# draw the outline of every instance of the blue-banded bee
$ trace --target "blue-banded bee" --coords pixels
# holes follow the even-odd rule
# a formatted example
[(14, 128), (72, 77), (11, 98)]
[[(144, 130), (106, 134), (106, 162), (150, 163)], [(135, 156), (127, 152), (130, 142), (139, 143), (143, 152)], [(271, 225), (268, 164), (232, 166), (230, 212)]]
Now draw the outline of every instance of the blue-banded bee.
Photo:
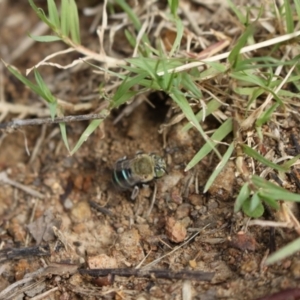
[(140, 184), (149, 182), (155, 179), (162, 177), (166, 172), (166, 164), (165, 160), (161, 157), (155, 154), (148, 154), (138, 153), (134, 158), (130, 160), (125, 157), (121, 159), (116, 162), (115, 167), (113, 171), (113, 181), (116, 186), (124, 190), (133, 188)]

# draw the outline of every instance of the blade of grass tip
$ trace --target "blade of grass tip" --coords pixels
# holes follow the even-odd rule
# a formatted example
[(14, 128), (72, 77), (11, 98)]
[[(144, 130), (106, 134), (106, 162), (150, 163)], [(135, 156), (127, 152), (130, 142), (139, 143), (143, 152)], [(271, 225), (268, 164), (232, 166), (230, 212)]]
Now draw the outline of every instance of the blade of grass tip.
[(30, 5), (40, 19), (50, 27), (48, 28), (50, 28), (55, 31), (56, 27), (55, 28), (55, 24), (52, 23), (45, 14), (43, 10), (42, 9), (37, 7), (32, 0), (28, 0)]
[(267, 166), (276, 170), (285, 172), (289, 170), (288, 169), (282, 166), (276, 164), (270, 161), (256, 151), (250, 147), (244, 144), (241, 144), (242, 147), (245, 154), (253, 158), (263, 164)]
[(270, 265), (288, 257), (294, 254), (299, 251), (300, 247), (300, 238), (298, 238), (277, 251), (273, 253), (266, 259), (265, 263), (266, 265)]
[(247, 19), (243, 14), (234, 4), (231, 0), (227, 0), (227, 2), (229, 6), (233, 11), (238, 18), (240, 22), (240, 23), (245, 24), (247, 23)]
[(82, 134), (76, 144), (72, 151), (69, 153), (72, 155), (77, 151), (88, 138), (97, 128), (103, 121), (104, 120), (93, 120), (88, 126)]
[(70, 153), (70, 150), (68, 142), (66, 128), (66, 124), (64, 123), (59, 123), (59, 125), (61, 133), (62, 138), (65, 145), (69, 153)]
[(222, 159), (211, 175), (206, 184), (203, 192), (206, 193), (209, 189), (215, 180), (217, 176), (218, 176), (225, 166), (226, 164), (229, 160), (234, 149), (234, 143), (231, 143), (227, 150)]
[(294, 23), (293, 14), (291, 6), (290, 0), (284, 0), (285, 14), (285, 19), (287, 31), (287, 33), (293, 33), (294, 31)]
[(80, 34), (80, 26), (79, 22), (78, 9), (75, 1), (73, 0), (69, 0), (70, 2), (69, 15), (70, 13), (69, 19), (70, 17), (70, 31), (72, 40), (76, 43), (79, 44), (81, 43)]
[[(122, 9), (128, 16), (129, 18), (132, 22), (136, 30), (139, 31), (141, 28), (142, 27), (141, 22), (140, 22), (138, 17), (137, 16), (128, 4), (123, 0), (115, 0), (115, 1)], [(147, 36), (144, 34), (142, 38), (142, 41), (145, 43), (149, 45), (151, 44)]]
[[(210, 139), (210, 141), (214, 146), (218, 143), (216, 142), (223, 140), (231, 131), (232, 133), (232, 126), (233, 126), (231, 117), (229, 118), (217, 129)], [(192, 159), (187, 165), (187, 166), (184, 171), (187, 171), (191, 169), (208, 154), (213, 150), (213, 149), (209, 143), (205, 143), (205, 144)], [(219, 158), (222, 159), (222, 157)]]
[(249, 183), (245, 183), (240, 190), (238, 197), (236, 199), (234, 206), (234, 211), (235, 213), (239, 211), (242, 207), (243, 203), (249, 198), (250, 194)]
[(34, 92), (42, 97), (43, 97), (43, 94), (39, 87), (33, 83), (21, 74), (15, 69), (11, 66), (7, 64), (2, 60), (5, 65), (12, 74), (26, 86), (32, 90)]
[(262, 178), (256, 175), (252, 175), (251, 180), (254, 185), (258, 188), (260, 189), (260, 193), (261, 197), (267, 198), (271, 198), (275, 200), (279, 200), (290, 201), (300, 202), (300, 198), (299, 194), (295, 194), (288, 191), (281, 187)]
[[(222, 104), (218, 101), (214, 99), (212, 99), (207, 105), (205, 111), (205, 117), (209, 116), (212, 112), (216, 111)], [(196, 117), (199, 122), (202, 121), (204, 116), (203, 117), (204, 112), (202, 108), (196, 115)], [(192, 129), (192, 124), (189, 123), (185, 125), (182, 130), (184, 131), (188, 131), (191, 127)]]
[(300, 154), (298, 154), (298, 155), (282, 164), (282, 166), (287, 168), (290, 169), (290, 167), (294, 165), (294, 162), (295, 164), (300, 157)]
[(61, 3), (61, 31), (64, 36), (67, 37), (69, 36), (70, 28), (71, 24), (70, 23), (69, 6), (69, 0), (62, 0)]
[(177, 0), (168, 0), (168, 4), (170, 8), (170, 10), (173, 16), (176, 17), (177, 15), (177, 10), (179, 5), (179, 1)]
[(54, 0), (47, 0), (48, 10), (49, 16), (49, 20), (57, 27), (55, 28), (60, 28), (60, 23), (58, 11), (56, 4), (55, 4)]
[(48, 104), (50, 112), (51, 119), (54, 120), (55, 116), (56, 118), (57, 110), (57, 101), (50, 103), (48, 103)]
[(176, 51), (180, 48), (180, 46), (184, 31), (184, 27), (180, 19), (178, 17), (174, 19), (176, 26), (176, 37), (171, 49), (169, 56), (172, 57)]

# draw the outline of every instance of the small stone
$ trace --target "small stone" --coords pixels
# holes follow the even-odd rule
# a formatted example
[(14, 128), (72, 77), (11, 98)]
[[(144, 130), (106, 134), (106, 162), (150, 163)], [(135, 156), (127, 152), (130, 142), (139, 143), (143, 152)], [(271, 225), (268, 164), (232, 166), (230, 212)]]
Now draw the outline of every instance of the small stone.
[(65, 209), (68, 210), (72, 209), (74, 205), (73, 204), (72, 200), (70, 198), (66, 198), (63, 204)]
[(110, 257), (105, 254), (99, 254), (101, 255), (93, 256), (88, 258), (88, 265), (90, 269), (96, 269), (113, 268), (117, 268), (118, 266), (116, 259), (114, 257)]
[(202, 206), (203, 204), (203, 200), (201, 196), (197, 194), (190, 194), (188, 197), (189, 202), (193, 205), (196, 206)]
[(256, 241), (253, 236), (252, 236), (248, 233), (242, 232), (240, 232), (230, 237), (230, 239), (229, 244), (233, 247), (239, 249), (243, 251), (247, 250), (250, 251), (255, 251), (256, 247)]
[(85, 201), (80, 201), (74, 206), (71, 212), (71, 216), (73, 221), (78, 223), (82, 222), (91, 218), (91, 210), (89, 204)]
[(177, 208), (176, 213), (175, 215), (176, 219), (181, 219), (188, 216), (190, 212), (191, 208), (191, 206), (189, 204), (185, 203), (183, 204), (182, 204)]
[(172, 242), (179, 243), (185, 240), (187, 233), (187, 231), (184, 225), (181, 221), (177, 221), (172, 217), (168, 217), (166, 221), (166, 233), (168, 237)]

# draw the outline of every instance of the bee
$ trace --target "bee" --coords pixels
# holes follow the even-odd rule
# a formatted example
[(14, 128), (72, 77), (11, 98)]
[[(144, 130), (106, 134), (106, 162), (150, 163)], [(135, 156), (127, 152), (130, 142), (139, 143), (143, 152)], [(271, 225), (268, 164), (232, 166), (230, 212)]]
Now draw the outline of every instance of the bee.
[(124, 190), (131, 189), (136, 187), (140, 184), (149, 182), (155, 179), (162, 177), (166, 172), (166, 164), (165, 160), (161, 157), (153, 153), (149, 154), (138, 153), (134, 158), (130, 160), (125, 157), (121, 159), (116, 162), (115, 167), (113, 171), (113, 181), (116, 186)]

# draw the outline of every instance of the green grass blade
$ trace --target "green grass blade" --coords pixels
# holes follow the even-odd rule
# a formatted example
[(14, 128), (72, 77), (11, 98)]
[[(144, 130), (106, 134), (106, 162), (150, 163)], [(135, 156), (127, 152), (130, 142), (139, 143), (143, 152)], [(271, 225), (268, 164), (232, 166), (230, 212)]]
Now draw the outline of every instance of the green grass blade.
[(77, 151), (88, 138), (97, 128), (103, 121), (103, 119), (101, 120), (95, 120), (91, 121), (91, 122), (82, 134), (72, 151), (70, 152), (72, 156), (76, 151)]
[(48, 36), (50, 35), (44, 36), (34, 36), (29, 34), (29, 38), (30, 37), (34, 40), (38, 42), (50, 42), (61, 41), (61, 38), (57, 36)]
[(272, 116), (274, 111), (276, 110), (279, 105), (279, 103), (275, 103), (268, 109), (264, 112), (263, 113), (256, 121), (256, 125), (257, 127), (261, 127), (262, 125), (266, 123), (270, 120)]
[[(210, 140), (210, 141), (214, 146), (218, 143), (216, 142), (223, 140), (231, 131), (232, 133), (232, 119), (230, 118), (225, 121), (215, 132), (212, 136)], [(188, 164), (184, 171), (188, 171), (189, 170), (193, 167), (200, 161), (208, 154), (213, 150), (213, 149), (210, 144), (206, 143), (193, 158)]]
[(32, 8), (40, 19), (45, 23), (53, 30), (57, 29), (56, 28), (55, 24), (54, 24), (50, 21), (46, 15), (43, 10), (37, 7), (32, 0), (28, 0), (29, 3)]
[(182, 21), (178, 18), (175, 19), (176, 29), (176, 37), (171, 49), (169, 56), (172, 57), (176, 51), (180, 48), (180, 46), (184, 31), (184, 27)]
[(251, 207), (251, 199), (248, 199), (243, 203), (242, 208), (244, 213), (250, 217), (254, 218), (258, 218), (262, 216), (264, 212), (264, 208), (261, 202), (259, 202), (256, 208), (252, 212)]
[(42, 96), (48, 103), (52, 103), (56, 102), (56, 98), (54, 97), (45, 83), (41, 76), (37, 70), (38, 69), (34, 69), (34, 73), (36, 81), (40, 89), (43, 94), (43, 96)]
[(51, 22), (56, 28), (60, 28), (60, 23), (58, 11), (57, 7), (54, 1), (55, 0), (47, 0), (48, 7), (49, 19)]
[[(142, 26), (138, 17), (127, 3), (126, 1), (122, 0), (115, 0), (115, 1), (122, 9), (128, 16), (129, 18), (132, 22), (136, 30), (138, 31), (140, 30)], [(144, 34), (142, 38), (142, 41), (147, 44), (150, 45), (151, 45), (151, 43), (146, 35)], [(147, 56), (149, 56), (148, 54)]]
[(291, 166), (295, 163), (296, 163), (296, 161), (300, 158), (300, 154), (298, 154), (298, 155), (294, 157), (288, 161), (286, 161), (286, 162), (282, 164), (282, 166), (288, 168), (289, 170)]
[(232, 68), (236, 68), (235, 67), (239, 58), (239, 54), (241, 49), (246, 45), (248, 39), (252, 34), (253, 36), (253, 30), (252, 26), (248, 26), (245, 31), (238, 40), (236, 45), (233, 48), (230, 53), (228, 57), (228, 60)]
[(270, 265), (288, 257), (294, 254), (299, 251), (300, 247), (300, 238), (298, 238), (272, 254), (268, 257), (265, 263), (266, 265)]
[(133, 35), (130, 31), (126, 29), (125, 32), (125, 36), (127, 40), (133, 49), (134, 47), (135, 49), (136, 43), (136, 38), (137, 40), (136, 36)]
[(195, 83), (195, 82), (192, 78), (190, 74), (186, 73), (182, 73), (182, 78), (181, 83), (184, 89), (192, 93), (195, 98), (199, 99), (203, 98), (203, 96), (200, 89), (199, 88)]
[(289, 0), (284, 0), (285, 16), (286, 27), (287, 29), (287, 33), (293, 33), (294, 31), (294, 25), (293, 14), (291, 5), (291, 1)]
[(245, 25), (247, 23), (247, 19), (243, 14), (234, 4), (231, 0), (227, 0), (227, 2), (229, 6), (233, 11), (238, 18), (240, 22), (241, 23)]
[(240, 190), (238, 197), (236, 199), (234, 206), (234, 211), (235, 213), (239, 211), (242, 207), (243, 203), (248, 199), (249, 199), (250, 193), (249, 184), (247, 183), (245, 183)]
[(300, 19), (300, 1), (296, 0), (294, 0), (294, 2), (297, 14), (298, 20)]
[(67, 37), (69, 36), (71, 23), (70, 20), (69, 7), (70, 5), (69, 0), (62, 0), (61, 3), (61, 31), (63, 35)]
[(251, 212), (255, 211), (255, 210), (259, 205), (261, 202), (261, 200), (259, 196), (258, 192), (257, 192), (253, 194), (251, 198), (250, 205), (250, 210)]
[[(187, 119), (191, 122), (200, 133), (204, 139), (205, 139), (211, 150), (215, 150), (214, 151), (221, 160), (221, 156), (222, 157), (218, 150), (214, 147), (216, 145), (209, 139), (208, 139), (205, 133), (199, 123), (196, 117), (187, 100), (181, 91), (175, 88), (174, 87), (169, 95), (175, 101), (182, 111)], [(192, 163), (188, 164), (189, 168), (189, 169), (193, 167)]]
[(122, 83), (118, 88), (113, 97), (112, 102), (112, 107), (114, 108), (119, 106), (123, 104), (140, 91), (135, 91), (129, 90), (134, 86), (140, 84), (141, 80), (146, 76), (145, 72), (136, 76), (125, 79)]
[(259, 192), (259, 195), (260, 197), (264, 202), (266, 204), (272, 208), (276, 210), (280, 209), (279, 208), (279, 205), (277, 201), (274, 199), (270, 197), (266, 197), (266, 195), (261, 195), (263, 194)]
[(71, 38), (75, 43), (79, 44), (81, 43), (80, 38), (80, 26), (79, 22), (78, 9), (75, 1), (73, 0), (69, 0), (70, 4), (69, 7), (69, 11), (70, 17), (69, 15), (70, 25), (70, 30)]
[(26, 86), (31, 90), (37, 94), (41, 96), (43, 96), (43, 94), (39, 87), (33, 83), (24, 76), (17, 71), (16, 69), (9, 65), (8, 65), (4, 62), (5, 65), (12, 74), (18, 79)]
[[(214, 99), (212, 99), (207, 105), (205, 111), (205, 117), (209, 116), (211, 113), (219, 109), (219, 108), (222, 104), (218, 101)], [(203, 120), (204, 115), (204, 111), (202, 108), (196, 115), (197, 120), (200, 122)], [(185, 125), (182, 130), (184, 131), (188, 131), (191, 127), (192, 129), (192, 124), (189, 123)]]
[(261, 197), (271, 198), (275, 200), (279, 200), (290, 201), (300, 202), (300, 195), (292, 193), (279, 186), (276, 185), (254, 174), (251, 178), (252, 181), (255, 186), (260, 189), (260, 193)]
[(244, 144), (241, 144), (241, 145), (243, 149), (244, 153), (258, 161), (263, 164), (271, 168), (276, 170), (285, 172), (289, 170), (287, 168), (276, 164), (270, 161), (256, 151), (250, 147)]
[(66, 128), (66, 124), (64, 123), (59, 123), (59, 125), (61, 133), (62, 138), (65, 145), (68, 151), (70, 152), (70, 150), (68, 142)]
[(203, 192), (206, 193), (209, 189), (217, 177), (225, 166), (226, 164), (229, 160), (234, 149), (234, 143), (231, 143), (226, 152), (223, 156), (222, 159), (211, 175), (206, 184)]
[(170, 8), (171, 12), (174, 17), (177, 17), (177, 11), (179, 4), (179, 0), (168, 0), (168, 4)]
[(57, 113), (57, 101), (54, 102), (50, 103), (48, 103), (48, 104), (50, 112), (50, 115), (51, 117), (53, 121)]

